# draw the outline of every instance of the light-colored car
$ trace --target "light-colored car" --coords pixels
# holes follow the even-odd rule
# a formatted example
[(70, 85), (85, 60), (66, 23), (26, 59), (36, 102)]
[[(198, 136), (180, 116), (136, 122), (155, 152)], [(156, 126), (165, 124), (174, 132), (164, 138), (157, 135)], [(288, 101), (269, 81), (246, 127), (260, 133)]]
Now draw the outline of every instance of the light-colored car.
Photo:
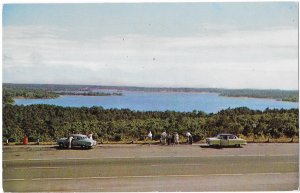
[(247, 144), (246, 140), (239, 138), (235, 135), (231, 134), (220, 134), (215, 137), (210, 138), (206, 138), (206, 143), (210, 146), (217, 146), (221, 147), (231, 146), (240, 147), (241, 145), (245, 145)]
[(58, 139), (57, 144), (58, 144), (60, 148), (69, 147), (70, 139), (71, 141), (71, 147), (76, 147), (89, 148), (93, 148), (91, 147), (96, 146), (97, 142), (91, 138), (89, 138), (85, 135), (79, 134), (73, 134), (68, 138), (62, 138)]

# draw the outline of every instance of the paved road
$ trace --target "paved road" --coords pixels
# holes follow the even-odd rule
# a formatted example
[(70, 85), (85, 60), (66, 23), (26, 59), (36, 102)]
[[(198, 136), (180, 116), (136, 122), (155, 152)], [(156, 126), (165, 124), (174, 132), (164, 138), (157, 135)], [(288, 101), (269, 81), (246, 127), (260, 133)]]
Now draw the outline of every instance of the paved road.
[(155, 145), (151, 146), (145, 145), (139, 145), (103, 146), (90, 150), (71, 149), (59, 150), (55, 148), (46, 146), (4, 147), (3, 158), (3, 181), (4, 191), (75, 191), (95, 192), (108, 191), (236, 191), (291, 190), (298, 189), (299, 151), (298, 144), (249, 144), (243, 148), (226, 148), (218, 149), (202, 147), (198, 145), (163, 146)]

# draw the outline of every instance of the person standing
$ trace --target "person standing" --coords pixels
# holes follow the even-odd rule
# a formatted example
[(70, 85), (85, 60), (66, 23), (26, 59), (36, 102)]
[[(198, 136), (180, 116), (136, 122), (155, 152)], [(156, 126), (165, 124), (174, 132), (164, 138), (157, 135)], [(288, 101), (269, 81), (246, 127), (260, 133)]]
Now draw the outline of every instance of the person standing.
[(149, 146), (150, 144), (150, 143), (152, 140), (152, 134), (150, 130), (147, 137), (149, 141)]
[(69, 149), (73, 148), (72, 147), (73, 136), (70, 136), (69, 139)]
[(193, 138), (191, 134), (189, 137), (189, 144), (193, 145), (192, 144), (193, 142)]
[(167, 138), (167, 144), (170, 145), (171, 143), (172, 137), (171, 133), (168, 133)]
[(187, 138), (187, 142), (188, 144), (192, 144), (192, 136), (190, 132), (187, 132), (186, 134)]
[(171, 144), (174, 145), (175, 143), (175, 133), (172, 133), (171, 136)]
[(176, 131), (175, 134), (175, 144), (179, 144), (179, 135)]
[(167, 134), (165, 130), (161, 135), (161, 139), (160, 140), (162, 145), (165, 145), (166, 144)]

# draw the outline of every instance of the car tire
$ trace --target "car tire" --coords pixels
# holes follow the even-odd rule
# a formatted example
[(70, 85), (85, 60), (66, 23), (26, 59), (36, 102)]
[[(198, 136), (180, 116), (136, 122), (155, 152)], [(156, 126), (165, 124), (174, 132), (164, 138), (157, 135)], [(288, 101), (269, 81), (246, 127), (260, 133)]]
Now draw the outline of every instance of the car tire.
[(235, 147), (240, 148), (242, 146), (240, 144), (236, 144)]
[(62, 143), (57, 144), (59, 145), (59, 148), (64, 148), (64, 146), (65, 148), (64, 143), (60, 142)]

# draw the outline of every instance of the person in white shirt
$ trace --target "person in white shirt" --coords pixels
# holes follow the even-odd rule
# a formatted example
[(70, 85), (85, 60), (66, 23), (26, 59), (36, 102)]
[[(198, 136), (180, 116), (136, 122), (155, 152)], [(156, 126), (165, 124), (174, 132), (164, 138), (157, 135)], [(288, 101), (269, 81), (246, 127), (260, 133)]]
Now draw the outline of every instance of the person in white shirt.
[(69, 148), (71, 149), (72, 148), (72, 144), (73, 136), (70, 136), (69, 139)]
[(147, 137), (149, 141), (149, 146), (150, 144), (150, 143), (152, 140), (152, 134), (150, 130)]
[(190, 132), (187, 132), (186, 134), (187, 138), (187, 142), (188, 144), (192, 144), (192, 136)]
[(160, 140), (162, 145), (166, 144), (167, 134), (165, 130), (161, 135), (161, 139)]
[(179, 135), (176, 131), (175, 134), (175, 142), (174, 140), (175, 144), (179, 144)]

